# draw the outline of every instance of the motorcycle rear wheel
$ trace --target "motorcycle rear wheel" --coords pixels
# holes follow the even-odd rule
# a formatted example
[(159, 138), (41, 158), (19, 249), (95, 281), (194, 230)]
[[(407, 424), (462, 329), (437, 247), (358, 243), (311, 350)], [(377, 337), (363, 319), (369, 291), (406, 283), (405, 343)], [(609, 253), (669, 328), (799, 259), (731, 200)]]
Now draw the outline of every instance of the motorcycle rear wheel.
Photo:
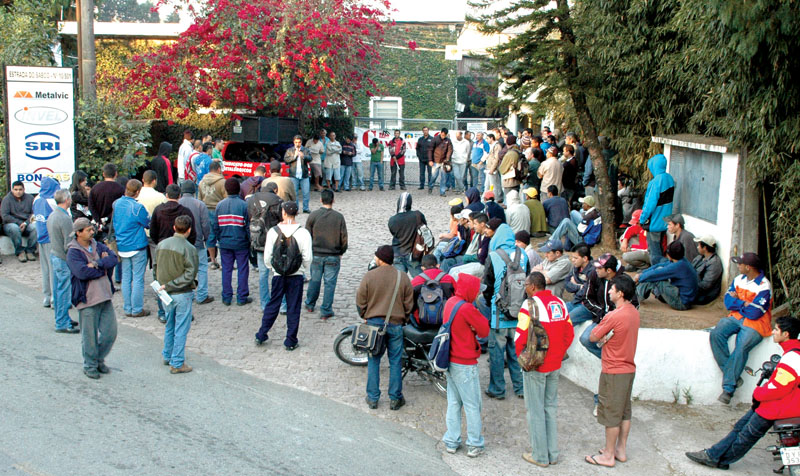
[(334, 351), (337, 357), (342, 361), (350, 365), (357, 366), (366, 366), (368, 363), (368, 356), (366, 352), (359, 351), (354, 348), (351, 342), (351, 332), (345, 332), (338, 335), (334, 342)]
[(429, 374), (429, 378), (431, 382), (434, 386), (438, 393), (446, 397), (447, 393), (447, 381), (445, 373), (436, 371), (431, 371)]
[(792, 465), (788, 467), (790, 476), (800, 476), (800, 465)]

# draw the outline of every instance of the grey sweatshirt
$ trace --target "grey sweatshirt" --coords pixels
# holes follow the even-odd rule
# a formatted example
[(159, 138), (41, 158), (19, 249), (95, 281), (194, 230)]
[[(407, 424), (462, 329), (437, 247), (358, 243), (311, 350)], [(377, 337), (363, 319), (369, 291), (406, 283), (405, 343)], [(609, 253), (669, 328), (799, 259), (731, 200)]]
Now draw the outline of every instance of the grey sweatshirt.
[(0, 205), (0, 212), (3, 224), (15, 223), (19, 225), (31, 218), (33, 211), (33, 196), (29, 194), (25, 193), (19, 201), (13, 195), (11, 191), (3, 199)]
[(60, 207), (56, 207), (47, 219), (46, 223), (48, 234), (50, 238), (51, 248), (51, 254), (60, 259), (66, 261), (66, 250), (72, 238), (71, 235), (73, 232), (73, 224), (71, 216), (68, 212)]

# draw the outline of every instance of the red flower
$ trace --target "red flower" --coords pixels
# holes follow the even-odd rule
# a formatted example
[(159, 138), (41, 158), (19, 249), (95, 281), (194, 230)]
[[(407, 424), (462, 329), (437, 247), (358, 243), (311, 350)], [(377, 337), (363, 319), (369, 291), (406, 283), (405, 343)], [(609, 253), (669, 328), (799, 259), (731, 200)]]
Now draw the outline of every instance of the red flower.
[(413, 40), (412, 40), (408, 42), (408, 46), (410, 50), (414, 51), (417, 47), (417, 43)]

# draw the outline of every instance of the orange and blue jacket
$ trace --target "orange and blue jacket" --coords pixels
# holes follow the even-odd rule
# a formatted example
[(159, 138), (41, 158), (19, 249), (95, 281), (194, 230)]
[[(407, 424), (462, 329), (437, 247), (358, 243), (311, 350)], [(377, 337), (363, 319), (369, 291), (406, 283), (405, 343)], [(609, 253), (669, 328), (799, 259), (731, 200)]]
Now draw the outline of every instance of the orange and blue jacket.
[[(764, 337), (771, 336), (771, 320), (772, 298), (770, 284), (763, 272), (753, 280), (748, 280), (746, 275), (742, 274), (735, 278), (724, 298), (724, 304), (730, 312), (729, 316), (743, 321), (744, 326), (752, 328)], [(736, 297), (730, 296), (730, 292), (734, 293)]]
[(755, 411), (762, 417), (768, 420), (773, 420), (800, 417), (800, 368), (800, 341), (796, 339), (791, 339), (780, 344), (784, 352), (772, 376), (766, 384), (756, 388), (753, 394), (753, 399), (761, 402)]

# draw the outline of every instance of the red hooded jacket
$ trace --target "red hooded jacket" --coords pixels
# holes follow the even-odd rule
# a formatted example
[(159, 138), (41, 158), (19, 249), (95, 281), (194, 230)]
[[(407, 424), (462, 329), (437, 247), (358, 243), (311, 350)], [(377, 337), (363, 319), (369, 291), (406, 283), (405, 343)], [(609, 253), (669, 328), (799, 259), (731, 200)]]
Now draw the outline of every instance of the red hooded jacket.
[(461, 274), (455, 286), (455, 295), (446, 302), (443, 313), (445, 323), (450, 321), (453, 309), (461, 301), (467, 301), (460, 308), (455, 316), (451, 325), (450, 362), (465, 365), (476, 365), (481, 352), (477, 337), (484, 338), (488, 336), (490, 329), (488, 321), (473, 304), (480, 291), (480, 279), (466, 274)]
[(766, 384), (756, 388), (753, 394), (753, 398), (761, 403), (755, 411), (762, 417), (768, 420), (773, 420), (800, 417), (800, 375), (800, 340), (790, 339), (780, 344), (784, 352), (772, 376)]
[(515, 339), (515, 349), (517, 357), (524, 349), (528, 340), (528, 329), (530, 321), (528, 307), (529, 303), (538, 307), (538, 317), (540, 323), (547, 333), (549, 340), (549, 347), (543, 363), (536, 371), (543, 373), (550, 372), (560, 369), (563, 358), (573, 341), (574, 331), (565, 303), (548, 290), (544, 290), (536, 293), (531, 299), (525, 301), (519, 313)]

